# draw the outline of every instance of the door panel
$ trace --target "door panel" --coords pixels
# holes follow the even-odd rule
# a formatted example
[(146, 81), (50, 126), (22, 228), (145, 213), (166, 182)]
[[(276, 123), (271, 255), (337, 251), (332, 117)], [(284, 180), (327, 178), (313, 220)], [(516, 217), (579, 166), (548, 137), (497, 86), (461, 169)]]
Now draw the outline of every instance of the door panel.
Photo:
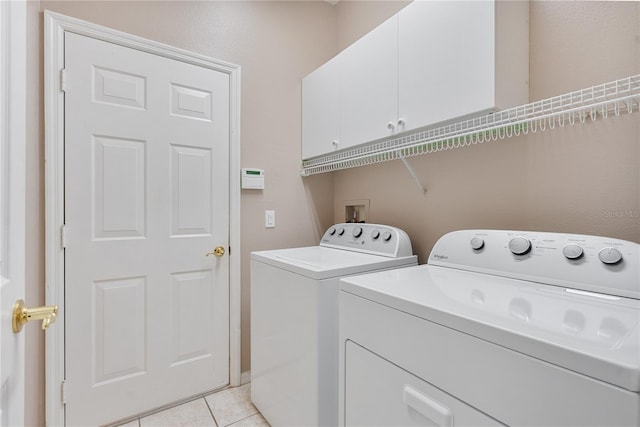
[(205, 257), (216, 245), (228, 246), (229, 225), (229, 75), (71, 33), (65, 33), (65, 63), (67, 86), (65, 93), (65, 223), (69, 231), (65, 255), (66, 272), (65, 295), (66, 318), (65, 341), (66, 380), (69, 388), (66, 415), (68, 425), (94, 425), (107, 423), (224, 386), (229, 381), (229, 257)]
[(210, 235), (212, 224), (210, 223), (212, 206), (211, 193), (211, 150), (207, 149), (172, 145), (171, 149), (172, 153), (171, 164), (172, 216), (171, 220), (173, 237), (183, 235)]

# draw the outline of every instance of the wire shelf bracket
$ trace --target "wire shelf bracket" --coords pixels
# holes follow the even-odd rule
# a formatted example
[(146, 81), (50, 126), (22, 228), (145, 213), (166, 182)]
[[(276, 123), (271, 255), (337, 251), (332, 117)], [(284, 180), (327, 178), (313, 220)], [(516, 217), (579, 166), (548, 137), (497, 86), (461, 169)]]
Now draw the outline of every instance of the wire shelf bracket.
[(303, 161), (301, 175), (306, 176), (401, 159), (424, 194), (426, 190), (411, 167), (405, 159), (409, 157), (464, 147), (481, 143), (500, 140), (570, 125), (581, 124), (599, 119), (618, 116), (623, 112), (632, 113), (640, 110), (640, 74), (550, 98), (438, 127), (418, 130), (402, 135), (375, 141)]

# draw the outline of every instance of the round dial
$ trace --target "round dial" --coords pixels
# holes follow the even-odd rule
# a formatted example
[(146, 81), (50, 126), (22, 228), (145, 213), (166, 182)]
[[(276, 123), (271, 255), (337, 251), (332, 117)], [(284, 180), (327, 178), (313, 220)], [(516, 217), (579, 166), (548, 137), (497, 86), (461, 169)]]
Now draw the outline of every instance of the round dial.
[(356, 238), (361, 236), (363, 231), (361, 227), (355, 227), (352, 232), (353, 237), (357, 237)]
[(339, 236), (342, 236), (343, 235), (345, 231), (343, 227), (339, 227), (341, 228), (338, 228), (337, 232)]
[(380, 234), (381, 233), (377, 230), (373, 230), (371, 233), (371, 236), (373, 240), (375, 240), (379, 238)]
[(471, 239), (470, 244), (473, 250), (479, 250), (483, 248), (484, 246), (484, 241), (483, 239), (478, 237), (475, 237)]
[(622, 261), (622, 256), (621, 252), (617, 249), (612, 247), (606, 247), (601, 249), (598, 256), (601, 261), (606, 264), (616, 264)]
[(391, 232), (387, 231), (386, 231), (382, 234), (382, 238), (384, 241), (388, 241), (391, 240), (392, 235)]
[(329, 234), (333, 236), (334, 234), (335, 236), (336, 230), (336, 229), (332, 227), (329, 231)]
[(508, 245), (511, 252), (516, 255), (524, 255), (528, 253), (531, 249), (531, 243), (528, 239), (524, 237), (518, 236), (511, 239)]
[(563, 252), (564, 256), (568, 259), (573, 260), (581, 258), (584, 252), (582, 247), (576, 244), (568, 244), (563, 248)]

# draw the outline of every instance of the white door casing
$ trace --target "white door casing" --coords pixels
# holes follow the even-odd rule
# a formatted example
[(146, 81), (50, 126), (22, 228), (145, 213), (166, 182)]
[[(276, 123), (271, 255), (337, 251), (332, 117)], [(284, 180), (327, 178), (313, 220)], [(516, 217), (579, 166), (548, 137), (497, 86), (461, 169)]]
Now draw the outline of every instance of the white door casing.
[[(100, 355), (90, 363), (78, 362), (91, 372), (91, 380), (117, 396), (118, 384), (131, 383), (125, 389), (149, 379), (155, 395), (145, 404), (155, 406), (204, 391), (202, 387), (218, 387), (221, 380), (191, 389), (179, 386), (165, 387), (158, 371), (164, 370), (164, 380), (174, 382), (169, 371), (202, 372), (201, 378), (216, 376), (203, 370), (210, 353), (195, 350), (193, 337), (209, 332), (230, 342), (230, 373), (224, 381), (236, 386), (240, 383), (239, 332), (240, 271), (239, 257), (207, 258), (204, 254), (219, 244), (239, 250), (239, 71), (237, 67), (46, 11), (46, 115), (51, 126), (47, 126), (47, 178), (51, 186), (47, 191), (47, 299), (55, 300), (65, 289), (69, 295), (59, 311), (69, 330), (69, 349), (89, 338), (86, 330), (112, 332), (122, 328), (128, 340), (129, 351), (124, 355), (99, 346), (114, 341), (107, 335), (91, 339), (93, 355)], [(74, 209), (64, 212), (62, 161), (70, 162), (76, 154), (63, 152), (64, 96), (60, 86), (63, 82), (70, 92), (76, 84), (104, 88), (106, 93), (94, 93), (94, 102), (86, 105), (87, 114), (108, 115), (112, 128), (79, 130), (90, 136), (88, 145), (80, 148), (79, 155), (92, 158), (84, 173), (98, 172), (92, 182), (89, 176), (68, 176), (67, 190), (81, 201), (93, 192), (83, 209), (92, 221), (77, 228), (70, 217)], [(220, 91), (220, 87), (202, 90), (191, 80), (180, 81), (176, 76), (189, 76), (190, 70), (209, 76), (218, 75), (231, 96), (223, 120), (229, 123), (228, 165), (213, 166), (220, 147), (203, 147), (194, 142), (216, 108), (207, 92)], [(47, 347), (55, 357), (47, 357), (47, 424), (63, 424), (63, 398), (68, 400), (67, 416), (73, 415), (73, 400), (86, 391), (74, 378), (69, 378), (64, 394), (60, 386), (64, 376), (64, 335), (48, 338)], [(90, 72), (78, 77), (67, 63), (66, 83), (56, 78), (64, 67), (64, 38), (70, 47), (75, 41), (89, 41), (114, 52), (102, 56), (112, 58), (123, 52), (129, 70), (118, 69), (114, 64), (90, 64), (90, 55), (78, 55)], [(183, 315), (192, 304), (202, 304), (199, 311), (208, 313), (209, 307), (203, 301), (219, 304), (214, 298), (216, 277), (226, 275), (225, 262), (229, 262), (230, 295), (221, 294), (230, 309), (229, 324), (220, 329), (219, 325), (202, 322), (203, 317)], [(91, 239), (74, 249), (79, 258), (94, 250), (93, 264), (77, 277), (79, 281), (93, 283), (86, 289), (80, 288), (78, 301), (70, 283), (76, 279), (68, 266), (65, 274), (63, 242), (72, 257), (75, 244), (89, 233)], [(162, 122), (153, 129), (156, 137), (165, 136), (164, 147), (153, 145), (153, 136), (126, 132), (141, 120), (158, 120), (157, 116), (145, 119), (137, 113), (148, 110), (158, 101), (155, 91), (165, 97), (165, 104), (155, 114), (163, 114)], [(88, 299), (94, 303), (119, 301), (129, 308), (123, 317), (105, 314), (86, 318), (70, 304)], [(153, 90), (154, 80), (136, 67), (136, 57), (152, 61), (151, 67), (166, 77), (161, 90)], [(167, 290), (192, 289), (190, 302), (177, 311), (176, 295), (156, 294), (156, 282)], [(230, 183), (222, 192), (229, 203), (219, 207), (211, 198), (221, 193), (216, 181)], [(133, 259), (150, 267), (148, 276), (128, 269)], [(181, 123), (185, 135), (171, 135), (163, 125)], [(144, 333), (151, 334), (145, 348), (137, 344), (137, 338)], [(114, 204), (101, 211), (101, 202), (110, 200), (126, 201), (118, 205)], [(98, 183), (102, 179), (110, 181), (123, 191), (116, 191)], [(98, 258), (116, 260), (115, 266), (103, 268)], [(228, 216), (229, 230), (213, 230)], [(118, 96), (135, 87), (130, 101)], [(175, 388), (177, 393), (172, 397), (158, 388)], [(116, 173), (99, 165), (119, 164)], [(64, 237), (60, 232), (65, 216), (68, 227)], [(137, 310), (147, 301), (146, 318)], [(126, 123), (125, 114), (125, 110), (137, 118)], [(175, 209), (168, 209), (169, 203), (180, 197)], [(170, 344), (182, 336), (182, 347)], [(81, 106), (67, 121), (84, 112)], [(123, 185), (131, 180), (139, 182), (139, 186)], [(89, 126), (87, 120), (82, 120), (78, 129)], [(201, 180), (197, 172), (212, 175)], [(145, 192), (149, 196), (145, 202), (140, 199)], [(93, 397), (102, 399), (101, 391)], [(219, 361), (228, 357), (222, 352)], [(140, 99), (138, 90), (146, 92)]]
[(0, 406), (0, 427), (24, 425), (25, 405), (25, 333), (42, 333), (32, 325), (26, 326), (20, 334), (14, 334), (12, 330), (12, 317), (13, 307), (17, 299), (25, 299), (25, 178), (26, 110), (26, 9), (24, 2), (0, 2), (0, 205)]

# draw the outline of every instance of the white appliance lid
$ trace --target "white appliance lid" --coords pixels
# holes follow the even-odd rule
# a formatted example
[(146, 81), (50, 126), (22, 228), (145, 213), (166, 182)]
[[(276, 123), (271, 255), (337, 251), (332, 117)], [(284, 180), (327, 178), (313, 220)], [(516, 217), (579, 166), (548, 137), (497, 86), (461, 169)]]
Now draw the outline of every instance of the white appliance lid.
[(471, 335), (632, 391), (640, 391), (640, 300), (615, 296), (601, 296), (587, 292), (521, 280), (437, 266), (423, 265), (341, 279), (341, 290)]
[(417, 259), (415, 255), (394, 258), (320, 246), (307, 247), (251, 252), (251, 261), (258, 261), (317, 280), (368, 272), (377, 269), (383, 269), (417, 264)]

